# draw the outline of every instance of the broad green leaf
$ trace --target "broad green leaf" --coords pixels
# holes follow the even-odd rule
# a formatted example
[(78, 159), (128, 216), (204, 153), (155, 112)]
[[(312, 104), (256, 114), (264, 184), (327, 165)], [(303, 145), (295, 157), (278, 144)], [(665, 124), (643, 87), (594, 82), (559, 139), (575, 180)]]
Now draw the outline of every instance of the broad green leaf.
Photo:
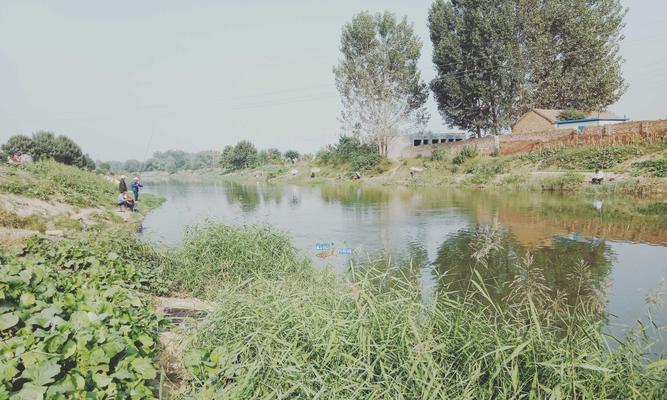
[(42, 400), (47, 388), (42, 386), (36, 385), (30, 383), (26, 383), (19, 392), (11, 397), (10, 400)]
[(146, 379), (154, 379), (156, 376), (156, 371), (151, 362), (148, 358), (140, 357), (135, 359), (131, 363), (132, 367)]
[(104, 374), (102, 374), (98, 373), (98, 374), (93, 375), (93, 379), (96, 384), (99, 388), (102, 388), (107, 387), (112, 380), (112, 378)]
[(20, 305), (23, 307), (28, 307), (34, 304), (35, 304), (35, 297), (33, 293), (27, 292), (23, 293), (20, 297)]
[(51, 359), (40, 365), (36, 368), (30, 368), (23, 371), (21, 377), (27, 379), (31, 381), (36, 385), (40, 386), (42, 385), (46, 385), (54, 381), (54, 377), (60, 372), (60, 366), (55, 359)]
[(19, 319), (18, 315), (14, 312), (10, 312), (12, 313), (7, 313), (0, 315), (0, 331), (8, 329), (14, 326), (18, 323)]

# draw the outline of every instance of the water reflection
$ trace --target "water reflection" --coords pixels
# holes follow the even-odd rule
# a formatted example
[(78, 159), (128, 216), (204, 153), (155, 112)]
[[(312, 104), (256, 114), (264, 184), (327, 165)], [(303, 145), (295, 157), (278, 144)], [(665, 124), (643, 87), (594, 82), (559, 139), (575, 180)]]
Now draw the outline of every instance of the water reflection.
[[(512, 295), (518, 281), (530, 282), (530, 269), (540, 269), (549, 298), (557, 298), (570, 305), (581, 299), (597, 300), (613, 316), (612, 321), (628, 324), (641, 317), (646, 309), (645, 299), (667, 275), (667, 207), (663, 201), (534, 193), (509, 193), (443, 189), (367, 188), (355, 184), (314, 186), (276, 186), (260, 184), (248, 185), (226, 181), (208, 185), (176, 184), (146, 185), (147, 189), (168, 198), (166, 205), (147, 216), (143, 235), (151, 240), (177, 245), (185, 227), (208, 219), (234, 224), (268, 224), (288, 233), (297, 248), (317, 265), (344, 271), (352, 260), (366, 262), (380, 254), (391, 255), (391, 262), (386, 264), (386, 275), (401, 274), (408, 277), (420, 291), (417, 295), (427, 302), (444, 290), (462, 293), (469, 292), (474, 269), (481, 274), (493, 299), (509, 306), (518, 299)], [(336, 249), (353, 248), (353, 255), (335, 251), (322, 257), (316, 243), (335, 243)], [(480, 258), (480, 250), (492, 244), (496, 246)], [(667, 312), (658, 315), (658, 322), (667, 324)], [(531, 267), (526, 269), (526, 254), (531, 254)], [(493, 243), (486, 239), (491, 232)]]

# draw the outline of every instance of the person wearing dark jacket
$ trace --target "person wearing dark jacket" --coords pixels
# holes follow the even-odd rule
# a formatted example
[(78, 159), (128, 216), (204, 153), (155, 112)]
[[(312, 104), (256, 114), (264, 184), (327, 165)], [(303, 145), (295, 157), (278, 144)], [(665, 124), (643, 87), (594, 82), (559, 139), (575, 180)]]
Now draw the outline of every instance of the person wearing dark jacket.
[(127, 183), (126, 185), (125, 178), (126, 178), (124, 175), (120, 177), (119, 188), (120, 193), (126, 193), (127, 191)]
[(134, 195), (134, 199), (135, 201), (139, 201), (139, 188), (141, 188), (144, 186), (139, 182), (139, 178), (137, 177), (135, 177), (132, 184), (131, 183), (131, 188)]

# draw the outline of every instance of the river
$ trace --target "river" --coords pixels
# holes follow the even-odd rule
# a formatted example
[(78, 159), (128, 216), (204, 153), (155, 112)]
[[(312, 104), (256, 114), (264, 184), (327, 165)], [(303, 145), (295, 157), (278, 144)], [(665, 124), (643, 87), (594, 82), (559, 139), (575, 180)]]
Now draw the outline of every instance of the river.
[[(493, 282), (491, 295), (498, 299), (507, 298), (516, 277), (525, 269), (538, 267), (548, 288), (571, 301), (583, 293), (595, 297), (605, 311), (608, 331), (616, 336), (638, 320), (646, 322), (648, 306), (667, 290), (667, 206), (663, 201), (613, 197), (599, 198), (568, 194), (512, 193), (469, 190), (388, 188), (364, 187), (350, 184), (312, 186), (249, 184), (226, 182), (195, 184), (168, 182), (146, 185), (146, 191), (166, 197), (167, 203), (147, 216), (141, 234), (147, 241), (168, 246), (178, 245), (186, 227), (211, 221), (238, 225), (267, 224), (289, 234), (298, 250), (319, 266), (344, 271), (352, 262), (359, 263), (387, 254), (407, 265), (420, 285), (425, 302), (437, 289), (462, 290), (469, 285), (471, 267), (475, 265), (481, 239), (492, 237), (495, 248), (485, 260), (481, 275)], [(657, 325), (667, 326), (667, 311), (659, 307), (652, 312)]]

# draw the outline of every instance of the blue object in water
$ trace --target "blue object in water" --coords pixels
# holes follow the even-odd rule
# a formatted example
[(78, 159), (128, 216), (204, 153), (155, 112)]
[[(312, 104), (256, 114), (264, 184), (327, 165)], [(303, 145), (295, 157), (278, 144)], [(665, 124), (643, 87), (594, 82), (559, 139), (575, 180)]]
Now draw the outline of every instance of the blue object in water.
[(331, 248), (331, 244), (329, 243), (316, 243), (316, 250), (328, 250)]
[(337, 250), (338, 255), (339, 254), (348, 254), (348, 255), (353, 253), (353, 249), (351, 248), (341, 248)]

